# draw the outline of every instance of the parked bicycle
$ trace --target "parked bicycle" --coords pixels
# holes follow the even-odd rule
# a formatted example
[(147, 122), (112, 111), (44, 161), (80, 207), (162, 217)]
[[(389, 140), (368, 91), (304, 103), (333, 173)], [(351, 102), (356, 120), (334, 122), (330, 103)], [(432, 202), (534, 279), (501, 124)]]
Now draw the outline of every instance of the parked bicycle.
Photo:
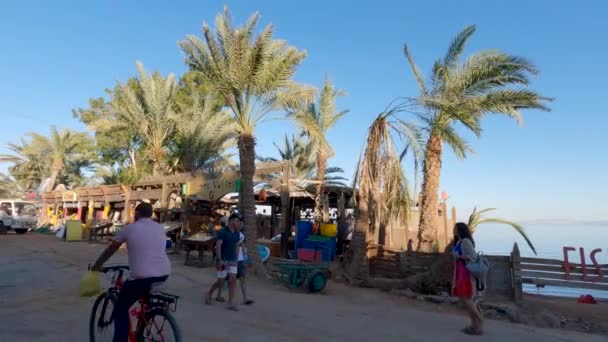
[[(177, 324), (171, 312), (176, 312), (178, 296), (159, 291), (151, 290), (149, 294), (140, 298), (130, 311), (129, 334), (129, 342), (157, 341), (162, 342), (181, 342), (181, 335)], [(124, 272), (129, 270), (129, 266), (109, 266), (102, 269), (102, 273), (113, 272), (112, 286), (98, 297), (93, 305), (89, 325), (90, 342), (111, 341), (113, 334), (113, 323), (112, 312), (121, 288), (124, 283)]]

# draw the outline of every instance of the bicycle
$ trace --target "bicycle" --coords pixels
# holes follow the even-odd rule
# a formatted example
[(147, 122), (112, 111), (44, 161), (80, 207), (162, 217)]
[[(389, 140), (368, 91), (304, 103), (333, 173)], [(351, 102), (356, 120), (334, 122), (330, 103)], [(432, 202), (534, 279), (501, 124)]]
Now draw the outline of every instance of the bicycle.
[[(157, 341), (162, 342), (168, 341), (181, 342), (181, 335), (177, 324), (171, 312), (176, 312), (178, 296), (159, 291), (152, 290), (146, 295), (141, 297), (138, 301), (129, 311), (130, 318), (129, 323), (129, 342)], [(113, 321), (112, 312), (120, 290), (124, 283), (123, 278), (124, 272), (129, 270), (129, 266), (109, 266), (102, 269), (102, 273), (113, 272), (112, 285), (108, 290), (98, 296), (93, 305), (89, 325), (90, 342), (99, 342), (103, 340), (97, 334), (102, 333), (101, 337), (108, 336), (111, 341), (113, 334)], [(173, 339), (167, 339), (166, 332), (172, 333)], [(166, 323), (168, 323), (169, 329), (165, 331)], [(159, 324), (157, 319), (161, 319)]]

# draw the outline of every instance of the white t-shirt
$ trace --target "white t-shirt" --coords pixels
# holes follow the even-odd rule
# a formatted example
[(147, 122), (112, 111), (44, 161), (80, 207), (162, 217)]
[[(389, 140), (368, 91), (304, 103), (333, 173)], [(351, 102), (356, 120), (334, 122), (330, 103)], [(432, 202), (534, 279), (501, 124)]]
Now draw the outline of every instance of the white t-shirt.
[(114, 240), (120, 243), (126, 242), (127, 246), (129, 263), (129, 279), (136, 279), (166, 276), (170, 274), (171, 268), (170, 262), (165, 251), (166, 247), (166, 235), (163, 226), (149, 219), (141, 219), (127, 226), (115, 236)]
[(243, 261), (245, 260), (246, 250), (244, 242), (245, 237), (243, 233), (239, 233), (240, 238), (238, 244), (238, 245), (240, 248), (238, 250), (238, 254), (237, 261)]

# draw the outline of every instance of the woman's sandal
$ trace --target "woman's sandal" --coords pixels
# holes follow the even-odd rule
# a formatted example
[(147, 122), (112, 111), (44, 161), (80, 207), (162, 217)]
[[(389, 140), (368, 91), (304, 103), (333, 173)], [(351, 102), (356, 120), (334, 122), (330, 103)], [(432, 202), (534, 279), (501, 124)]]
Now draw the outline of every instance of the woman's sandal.
[(247, 300), (242, 303), (245, 305), (251, 305), (255, 303), (253, 300)]
[(226, 302), (224, 301), (226, 300), (222, 297), (216, 297), (215, 300), (220, 303)]

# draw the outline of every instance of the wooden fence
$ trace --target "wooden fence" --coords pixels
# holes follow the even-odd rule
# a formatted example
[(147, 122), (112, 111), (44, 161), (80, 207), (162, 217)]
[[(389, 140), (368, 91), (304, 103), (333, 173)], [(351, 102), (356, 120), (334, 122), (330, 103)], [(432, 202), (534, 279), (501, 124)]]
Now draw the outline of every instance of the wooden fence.
[[(516, 243), (510, 256), (486, 256), (491, 265), (487, 281), (487, 294), (494, 296), (502, 296), (520, 300), (523, 292), (523, 284), (533, 284), (542, 288), (546, 285), (580, 289), (608, 290), (608, 265), (567, 264), (560, 260), (521, 257)], [(398, 279), (427, 271), (439, 255), (415, 252), (410, 249), (405, 251), (392, 250), (372, 244), (368, 249), (370, 275), (373, 277)]]
[(521, 299), (522, 295), (522, 284), (533, 284), (539, 287), (544, 287), (545, 285), (581, 289), (588, 289), (608, 291), (608, 277), (603, 275), (608, 273), (608, 265), (593, 265), (578, 263), (566, 263), (561, 260), (552, 259), (532, 258), (521, 257), (516, 243), (511, 256), (514, 277), (515, 297), (516, 300)]
[(415, 274), (427, 271), (435, 259), (437, 255), (410, 251), (401, 251), (388, 249), (378, 245), (372, 245), (368, 247), (368, 255), (370, 255), (370, 273), (373, 277), (392, 278), (403, 278)]

